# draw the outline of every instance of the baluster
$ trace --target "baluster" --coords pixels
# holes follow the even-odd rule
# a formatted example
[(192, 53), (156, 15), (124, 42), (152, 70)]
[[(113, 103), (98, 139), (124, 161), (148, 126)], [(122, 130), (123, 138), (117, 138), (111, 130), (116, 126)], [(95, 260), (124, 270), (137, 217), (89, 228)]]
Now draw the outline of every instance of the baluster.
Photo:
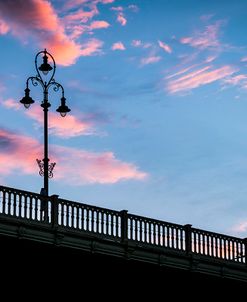
[(211, 256), (210, 255), (210, 245), (209, 236), (207, 233), (206, 238), (207, 251), (207, 255)]
[(171, 245), (170, 242), (171, 244), (170, 239), (170, 227), (169, 226), (165, 227), (167, 228), (167, 247), (169, 247), (170, 249)]
[(116, 217), (116, 221), (115, 219), (116, 223), (115, 229), (116, 235), (116, 237), (119, 237), (119, 217), (117, 213), (115, 217)]
[(95, 227), (94, 221), (95, 223), (95, 211), (93, 208), (91, 211), (91, 231), (94, 232), (95, 230), (94, 225)]
[(6, 212), (6, 191), (3, 191), (3, 195), (2, 206), (2, 213), (5, 214), (6, 214), (5, 210)]
[(174, 227), (171, 227), (171, 246), (174, 250), (175, 243), (174, 242)]
[(133, 240), (134, 239), (133, 236), (133, 218), (130, 218), (130, 239)]
[(82, 208), (81, 209), (81, 224), (82, 230), (85, 230), (85, 222), (86, 224), (85, 219), (85, 213), (86, 211), (84, 207)]
[(27, 218), (27, 196), (25, 193), (24, 198), (24, 218)]
[(38, 220), (38, 200), (36, 196), (35, 198), (34, 201), (35, 199), (34, 206), (34, 220)]
[(33, 219), (33, 198), (31, 197), (29, 197), (29, 219)]
[(177, 228), (175, 228), (175, 233), (176, 239), (175, 237), (176, 241), (176, 249), (179, 249), (179, 229)]
[(148, 239), (148, 243), (152, 243), (152, 224), (149, 220), (148, 225), (148, 236), (149, 234)]
[(86, 231), (89, 231), (89, 227), (90, 217), (90, 212), (89, 208), (87, 208), (86, 213)]
[(19, 205), (18, 203), (19, 211), (18, 217), (19, 217), (23, 216), (21, 215), (22, 211), (22, 195), (19, 195), (18, 193), (18, 201)]
[(138, 222), (139, 222), (136, 218), (135, 221), (135, 240), (138, 241), (138, 232), (139, 234), (138, 227)]
[(139, 233), (140, 239), (139, 237), (140, 242), (143, 242), (143, 222), (144, 221), (140, 220), (139, 226), (140, 230), (139, 228)]
[(222, 239), (220, 236), (219, 241), (219, 247), (220, 255), (219, 256), (221, 260), (223, 257), (222, 243)]
[(13, 215), (16, 216), (17, 216), (17, 208), (16, 197), (16, 193), (14, 193), (13, 209)]
[(64, 226), (65, 226), (64, 221), (64, 208), (65, 204), (63, 203), (61, 203), (61, 225)]
[(228, 260), (229, 260), (233, 259), (231, 257), (231, 240), (228, 239)]
[(11, 215), (11, 199), (12, 195), (11, 191), (8, 195), (8, 214)]
[(161, 243), (161, 230), (160, 232), (161, 228), (161, 226), (158, 222), (157, 226), (158, 230), (158, 235), (157, 233), (158, 239), (157, 245), (158, 244), (160, 247)]
[(111, 236), (114, 236), (114, 229), (115, 231), (114, 225), (115, 217), (117, 217), (113, 214), (111, 214)]
[(227, 239), (223, 239), (223, 243), (224, 253), (224, 257), (222, 258), (227, 259)]
[(96, 232), (99, 233), (99, 210), (96, 210)]
[(74, 212), (75, 210), (75, 206), (72, 204), (70, 208), (71, 208), (71, 227), (74, 228), (75, 228), (75, 216)]
[(105, 222), (104, 218), (105, 214), (104, 212), (101, 212), (101, 233), (104, 234), (105, 232)]
[(109, 214), (110, 213), (106, 212), (106, 234), (109, 235)]
[(80, 211), (78, 204), (76, 207), (76, 228), (79, 229), (79, 209)]
[(216, 257), (216, 245), (215, 241), (216, 241), (214, 236), (212, 234), (211, 238), (211, 242), (212, 256), (215, 257)]
[(147, 240), (147, 222), (148, 221), (144, 220), (144, 241), (146, 244)]
[(86, 231), (89, 231), (89, 215), (90, 213), (88, 208), (86, 208)]
[(69, 206), (66, 202), (66, 204), (64, 204), (65, 208), (65, 224), (68, 228), (69, 224)]
[(239, 262), (242, 262), (243, 260), (243, 247), (241, 242), (238, 242), (239, 248)]

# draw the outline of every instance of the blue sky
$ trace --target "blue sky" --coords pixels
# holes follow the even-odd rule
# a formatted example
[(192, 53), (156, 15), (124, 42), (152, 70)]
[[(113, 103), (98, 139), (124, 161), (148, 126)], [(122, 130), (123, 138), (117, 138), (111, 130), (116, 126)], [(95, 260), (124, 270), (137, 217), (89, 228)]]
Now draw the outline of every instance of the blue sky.
[(61, 96), (60, 92), (50, 91), (49, 136), (50, 160), (57, 163), (54, 170), (54, 178), (50, 180), (50, 194), (58, 194), (63, 198), (119, 210), (126, 209), (133, 213), (181, 224), (191, 223), (195, 227), (242, 237), (247, 236), (247, 118), (247, 36), (245, 32), (247, 4), (244, 0), (185, 1), (145, 0), (88, 0), (50, 1), (42, 0), (12, 1), (0, 1), (0, 40), (2, 63), (0, 74), (0, 109), (1, 113), (0, 132), (0, 180), (2, 185), (38, 192), (44, 183), (38, 172), (36, 159), (43, 157), (43, 118), (41, 106), (42, 92), (40, 87), (30, 87), (35, 104), (26, 111), (19, 102), (23, 95), (27, 77), (36, 75), (34, 61), (36, 53), (45, 48), (54, 56), (57, 64), (55, 79), (64, 86), (67, 104), (72, 110), (68, 116), (61, 118), (56, 112)]

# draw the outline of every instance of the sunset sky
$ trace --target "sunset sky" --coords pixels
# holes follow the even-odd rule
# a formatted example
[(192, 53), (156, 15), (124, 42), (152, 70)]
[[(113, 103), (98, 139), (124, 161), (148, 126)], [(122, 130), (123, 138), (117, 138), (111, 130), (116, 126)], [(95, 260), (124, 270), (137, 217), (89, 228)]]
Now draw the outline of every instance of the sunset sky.
[(49, 93), (50, 108), (49, 115), (49, 156), (51, 162), (56, 162), (54, 178), (50, 180), (50, 194), (57, 194), (63, 198), (118, 210), (126, 209), (131, 213), (181, 224), (190, 223), (195, 227), (247, 238), (247, 7), (247, 0), (172, 0), (14, 0), (0, 0), (0, 38), (1, 60), (0, 81), (0, 184), (39, 193), (43, 184), (36, 161), (43, 158), (43, 112), (40, 106), (43, 96), (41, 87), (30, 86), (30, 95), (36, 101), (27, 111), (19, 102), (24, 95), (26, 79), (30, 76), (36, 76), (34, 61), (35, 55), (46, 48), (55, 58), (57, 65), (55, 80), (64, 86), (67, 104), (72, 110), (64, 119), (55, 110), (60, 105), (61, 91), (55, 92), (51, 89)]

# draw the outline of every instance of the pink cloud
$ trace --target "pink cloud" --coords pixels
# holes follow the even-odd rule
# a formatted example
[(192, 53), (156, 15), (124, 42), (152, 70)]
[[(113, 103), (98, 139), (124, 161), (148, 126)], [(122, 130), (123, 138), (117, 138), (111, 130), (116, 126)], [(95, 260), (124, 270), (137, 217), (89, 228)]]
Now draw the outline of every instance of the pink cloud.
[(101, 53), (102, 52), (101, 48), (103, 44), (103, 42), (99, 40), (94, 38), (95, 39), (91, 39), (84, 44), (82, 49), (81, 50), (81, 55), (84, 56), (89, 56), (97, 53)]
[[(51, 151), (50, 158), (52, 162), (56, 162), (57, 164), (54, 171), (54, 180), (57, 180), (74, 185), (78, 185), (98, 183), (103, 184), (111, 184), (125, 180), (143, 180), (147, 177), (147, 173), (141, 171), (133, 164), (124, 162), (116, 158), (112, 152), (97, 153), (66, 147), (51, 145), (50, 147)], [(27, 136), (17, 134), (6, 130), (0, 129), (0, 170), (1, 176), (19, 173), (26, 174), (38, 175), (38, 169), (36, 161), (36, 158), (42, 158), (43, 147), (39, 142), (32, 138)]]
[(56, 151), (60, 159), (61, 163), (57, 166), (56, 175), (57, 178), (65, 178), (65, 175), (70, 175), (70, 178), (66, 180), (75, 185), (88, 184), (98, 183), (103, 184), (112, 184), (124, 180), (143, 180), (147, 178), (147, 174), (138, 170), (138, 168), (134, 165), (129, 163), (123, 162), (117, 159), (112, 152), (96, 153), (75, 149), (63, 147), (57, 147)]
[[(49, 114), (49, 128), (52, 134), (60, 137), (65, 138), (73, 137), (83, 135), (91, 135), (96, 133), (93, 127), (93, 121), (83, 121), (71, 114), (68, 114), (64, 119), (58, 114), (51, 111)], [(43, 125), (43, 113), (41, 109), (38, 105), (33, 105), (29, 110), (25, 111), (26, 115), (31, 118), (35, 120), (38, 124)]]
[(111, 48), (113, 50), (125, 50), (126, 49), (123, 43), (121, 42), (117, 42), (113, 44)]
[(127, 24), (127, 20), (124, 15), (123, 13), (119, 13), (117, 16), (117, 22), (118, 22), (123, 26), (125, 26)]
[(20, 172), (26, 174), (34, 174), (37, 170), (36, 158), (42, 158), (41, 151), (42, 153), (42, 146), (34, 139), (30, 137), (19, 135), (3, 129), (0, 129), (0, 143), (1, 147), (0, 152), (0, 171), (1, 175), (9, 175), (13, 173)]
[(105, 21), (94, 21), (90, 24), (90, 28), (91, 30), (96, 29), (107, 28), (111, 25), (107, 22)]
[(110, 4), (116, 1), (114, 0), (100, 0), (97, 2), (100, 2), (104, 4)]
[(146, 65), (156, 63), (160, 61), (161, 59), (161, 57), (160, 56), (156, 56), (150, 55), (152, 56), (146, 57), (141, 59), (141, 65)]
[(167, 44), (159, 40), (158, 43), (161, 48), (166, 52), (168, 53), (172, 53), (172, 51), (171, 47)]
[(85, 23), (89, 21), (91, 19), (96, 15), (98, 14), (98, 11), (96, 7), (93, 8), (93, 9), (89, 11), (85, 11), (81, 9), (78, 10), (65, 16), (64, 18), (64, 22), (65, 20), (66, 24), (70, 24), (76, 21), (76, 22), (80, 21), (79, 22)]
[(203, 85), (208, 84), (213, 82), (224, 78), (236, 72), (238, 70), (237, 69), (231, 66), (226, 65), (220, 68), (214, 69), (213, 68), (213, 71), (211, 66), (207, 66), (198, 70), (192, 72), (179, 78), (175, 79), (173, 79), (167, 82), (166, 87), (167, 91), (171, 94), (178, 93), (176, 92), (188, 91)]
[(244, 221), (238, 224), (233, 227), (233, 231), (237, 232), (238, 233), (243, 233), (247, 231), (247, 221)]
[[(41, 48), (46, 47), (54, 56), (58, 64), (67, 66), (75, 63), (80, 56), (86, 56), (96, 54), (100, 52), (100, 48), (103, 43), (96, 39), (88, 41), (84, 43), (79, 43), (73, 39), (78, 35), (79, 29), (83, 32), (82, 28), (76, 27), (77, 32), (76, 35), (69, 36), (66, 32), (66, 28), (52, 6), (51, 3), (45, 0), (25, 0), (27, 1), (16, 0), (15, 2), (9, 1), (0, 2), (0, 16), (9, 28), (9, 32), (20, 39), (25, 42), (33, 40), (37, 42)], [(93, 11), (93, 15), (97, 12)], [(79, 14), (75, 17), (78, 18)]]
[[(49, 129), (52, 134), (63, 138), (67, 138), (72, 137), (84, 135), (99, 135), (94, 128), (94, 122), (92, 117), (91, 119), (85, 118), (84, 120), (77, 117), (70, 113), (64, 119), (57, 113), (51, 111), (49, 114)], [(34, 104), (30, 109), (23, 111), (26, 115), (36, 121), (39, 125), (43, 126), (43, 111), (38, 105)], [(5, 108), (17, 110), (21, 110), (21, 104), (13, 99), (8, 99), (0, 102)]]
[(5, 107), (9, 109), (19, 110), (21, 108), (21, 104), (15, 100), (10, 98), (8, 99), (7, 99), (1, 102), (1, 104)]
[(218, 21), (214, 23), (214, 24), (206, 26), (205, 30), (203, 31), (196, 31), (193, 36), (189, 37), (184, 37), (179, 40), (183, 44), (187, 44), (195, 48), (202, 49), (202, 50), (208, 48), (218, 48), (220, 45), (219, 39), (218, 41), (219, 30), (223, 23), (223, 21)]
[(9, 27), (4, 21), (0, 19), (0, 35), (4, 35), (5, 34), (9, 31)]

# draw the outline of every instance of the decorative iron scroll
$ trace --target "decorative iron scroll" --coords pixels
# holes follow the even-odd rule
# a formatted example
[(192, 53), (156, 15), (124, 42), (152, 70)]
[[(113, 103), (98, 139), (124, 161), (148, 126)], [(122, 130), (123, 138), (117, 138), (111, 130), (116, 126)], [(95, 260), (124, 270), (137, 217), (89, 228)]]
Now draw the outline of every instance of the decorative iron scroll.
[[(39, 174), (39, 175), (43, 177), (44, 175), (44, 164), (42, 160), (36, 159), (37, 162), (40, 169)], [(57, 163), (52, 163), (48, 164), (48, 177), (51, 178), (53, 177), (53, 170), (56, 164)]]

